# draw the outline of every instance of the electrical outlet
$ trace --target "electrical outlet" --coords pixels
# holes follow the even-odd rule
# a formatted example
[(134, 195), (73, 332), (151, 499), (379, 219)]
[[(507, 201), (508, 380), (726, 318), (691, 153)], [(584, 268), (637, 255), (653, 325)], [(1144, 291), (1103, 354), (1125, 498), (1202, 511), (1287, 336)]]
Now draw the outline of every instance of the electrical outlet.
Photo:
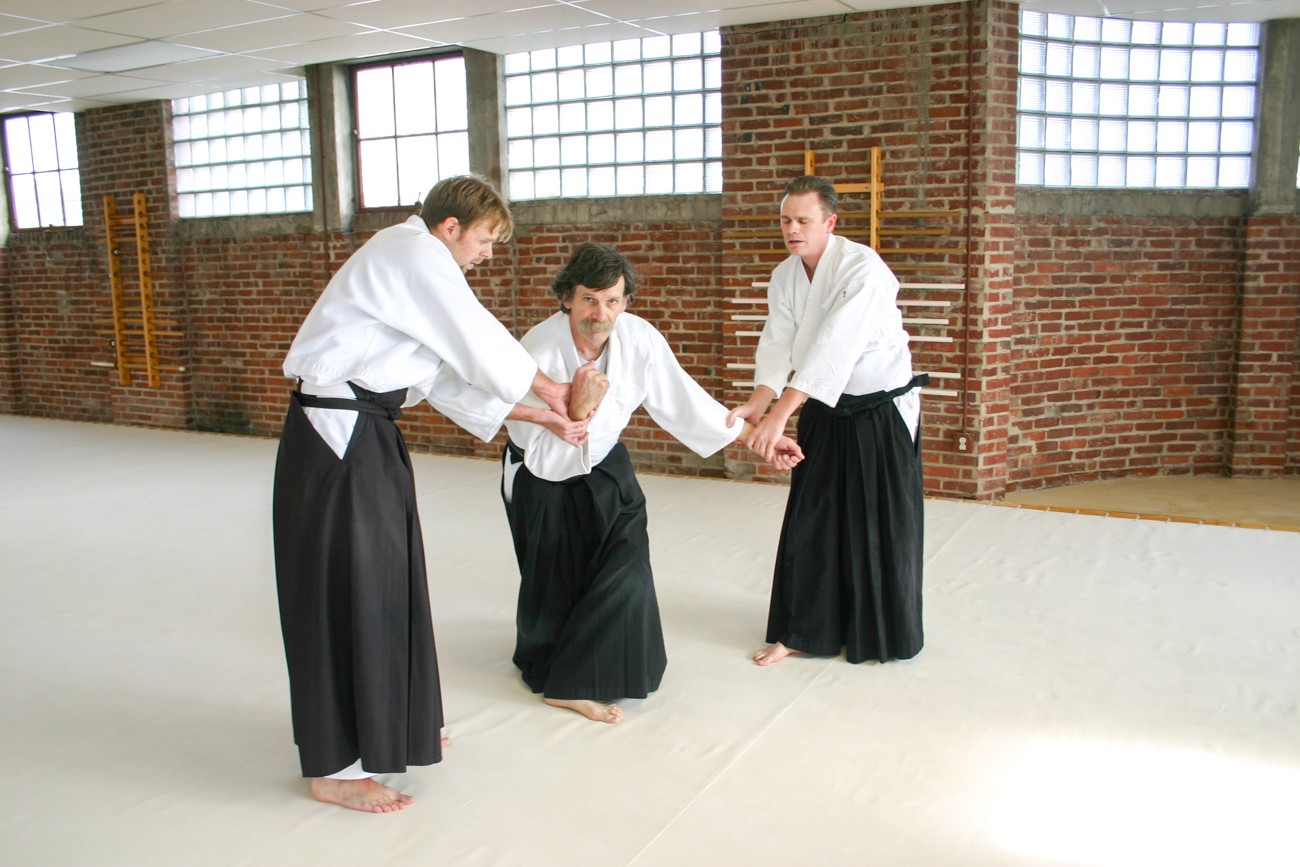
[(953, 447), (957, 452), (966, 453), (973, 453), (976, 441), (976, 436), (974, 432), (970, 431), (957, 431), (952, 436)]

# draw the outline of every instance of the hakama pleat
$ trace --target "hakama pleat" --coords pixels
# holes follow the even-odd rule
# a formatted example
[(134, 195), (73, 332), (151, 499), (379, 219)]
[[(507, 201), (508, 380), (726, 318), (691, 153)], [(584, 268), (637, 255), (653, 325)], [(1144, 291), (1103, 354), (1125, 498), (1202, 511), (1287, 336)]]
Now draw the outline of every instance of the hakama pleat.
[[(342, 460), (316, 432), (295, 393), (289, 407), (277, 459), (273, 504), (275, 555), (280, 611), (289, 675), (294, 737), (299, 749), (303, 776), (329, 776), (359, 759), (370, 773), (391, 773), (440, 761), (443, 714), (420, 526), (408, 450), (398, 427), (386, 416), (361, 413)], [(394, 410), (400, 407), (402, 391), (383, 395), (358, 394)]]
[(838, 655), (843, 648), (848, 661), (909, 659), (923, 647), (922, 610), (923, 492), (919, 434), (915, 441), (891, 399), (870, 396), (843, 396), (835, 409), (810, 399), (801, 411), (796, 434), (806, 458), (794, 468), (777, 555), (766, 639), (814, 655)]
[[(610, 701), (622, 698), (643, 698), (658, 688), (667, 663), (649, 556), (645, 501), (625, 447), (620, 443), (592, 472), (557, 483), (539, 479), (520, 466), (506, 507), (521, 576), (517, 616), (517, 643), (513, 660), (531, 689), (553, 699)], [(507, 451), (504, 460), (519, 460)]]

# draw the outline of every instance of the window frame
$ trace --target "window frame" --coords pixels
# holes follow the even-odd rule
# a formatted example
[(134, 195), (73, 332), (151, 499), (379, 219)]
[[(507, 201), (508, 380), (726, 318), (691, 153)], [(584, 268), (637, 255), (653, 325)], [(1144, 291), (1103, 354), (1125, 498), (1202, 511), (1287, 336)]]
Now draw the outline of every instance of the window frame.
[[(3, 169), (5, 177), (5, 193), (8, 212), (9, 229), (19, 232), (46, 231), (64, 229), (80, 229), (85, 227), (85, 202), (82, 193), (82, 181), (80, 169), (80, 156), (76, 140), (76, 115), (72, 112), (62, 112), (31, 110), (8, 113), (0, 118), (6, 128), (0, 128), (0, 156), (3, 160)], [(50, 117), (55, 127), (54, 141), (56, 153), (56, 169), (38, 172), (33, 161), (33, 170), (29, 172), (13, 172), (7, 129), (8, 121), (18, 119), (27, 119), (32, 117)], [(38, 225), (30, 226), (20, 226), (14, 184), (14, 176), (35, 176), (53, 174), (58, 176), (60, 196), (60, 210), (64, 216), (63, 223), (48, 224), (40, 223), (41, 203), (39, 188), (33, 179)], [(59, 116), (66, 116), (72, 124), (73, 165), (64, 167), (58, 150), (59, 137), (57, 127)], [(80, 211), (79, 222), (67, 222), (68, 187), (63, 176), (70, 173), (75, 174), (76, 180), (75, 194)]]
[[(465, 130), (435, 130), (431, 133), (399, 134), (395, 129), (392, 136), (384, 136), (395, 140), (423, 135), (437, 136), (463, 132), (466, 142), (466, 172), (472, 171), (468, 163), (472, 162), (474, 143), (471, 139), (472, 120), (470, 116), (470, 102), (469, 59), (463, 50), (456, 48), (395, 57), (376, 58), (347, 66), (351, 140), (353, 152), (354, 192), (354, 207), (357, 212), (378, 212), (419, 207), (421, 203), (405, 203), (401, 201), (401, 165), (399, 156), (396, 162), (398, 201), (391, 204), (368, 205), (364, 201), (366, 182), (362, 151), (360, 90), (358, 86), (358, 76), (366, 70), (381, 68), (395, 69), (402, 66), (437, 62), (459, 57), (466, 68), (465, 98), (467, 111)], [(422, 196), (426, 196), (434, 183), (441, 179), (440, 174), (424, 190)], [(398, 106), (394, 105), (395, 119)]]
[[(1021, 9), (1018, 37), (1016, 123), (1016, 184), (1021, 187), (1051, 189), (1225, 191), (1248, 189), (1258, 149), (1256, 123), (1260, 108), (1262, 64), (1260, 24), (1249, 22), (1168, 22), (1071, 15)], [(1240, 55), (1249, 54), (1254, 76), (1248, 80), (1230, 75), (1229, 64)], [(1078, 72), (1076, 60), (1095, 51), (1095, 69)], [(1092, 88), (1095, 105), (1078, 111), (1074, 101)], [(1152, 97), (1145, 110), (1133, 111), (1132, 96), (1136, 93)], [(1106, 67), (1106, 56), (1123, 59), (1123, 75)], [(1180, 75), (1166, 69), (1166, 60), (1186, 60)], [(1151, 69), (1133, 76), (1133, 58), (1146, 61)], [(1207, 77), (1202, 63), (1217, 59), (1217, 77)], [(1197, 98), (1213, 96), (1214, 111), (1199, 109)], [(1229, 96), (1250, 108), (1250, 115), (1230, 109)], [(1122, 97), (1122, 112), (1106, 105), (1108, 95)], [(1225, 136), (1234, 132), (1247, 143), (1234, 148)], [(1197, 136), (1213, 134), (1213, 148), (1196, 143)], [(1150, 141), (1133, 145), (1133, 133), (1146, 133)], [(1075, 132), (1090, 134), (1095, 140), (1079, 144)], [(1146, 168), (1147, 175), (1135, 176), (1135, 168)], [(1080, 25), (1094, 32), (1080, 36)], [(1053, 181), (1054, 175), (1066, 177), (1065, 183)], [(1213, 184), (1205, 179), (1212, 166)], [(1107, 32), (1123, 31), (1121, 39)], [(1043, 71), (1025, 72), (1027, 66)]]
[[(719, 29), (698, 32), (617, 40), (514, 53), (503, 57), (505, 156), (504, 173), (512, 201), (721, 194), (725, 151), (722, 139), (722, 41)], [(672, 121), (666, 124), (647, 122), (645, 107), (650, 98), (671, 105)], [(698, 97), (699, 115), (696, 121), (678, 122), (679, 97)], [(618, 117), (620, 100), (640, 102), (640, 122), (626, 126)], [(648, 67), (662, 65), (666, 68), (668, 86), (646, 89), (645, 76)], [(698, 61), (698, 84), (678, 86), (679, 64)], [(677, 151), (682, 133), (698, 130), (698, 155), (682, 155)], [(651, 136), (663, 136), (671, 146), (669, 158), (652, 158), (648, 148)], [(555, 78), (554, 94), (536, 100), (534, 85), (547, 75)], [(639, 157), (628, 160), (620, 153), (627, 136), (640, 137)], [(669, 188), (652, 188), (650, 170), (664, 168), (672, 180)], [(566, 74), (582, 78), (580, 95), (566, 95), (561, 81)], [(636, 70), (637, 89), (620, 91), (620, 70)], [(683, 186), (682, 169), (699, 167), (698, 188)], [(593, 73), (598, 76), (608, 69), (608, 91), (592, 92)], [(609, 139), (600, 143), (608, 152), (605, 159), (591, 159), (592, 139)], [(609, 117), (604, 125), (592, 126), (593, 105), (604, 111), (607, 103)], [(582, 124), (565, 126), (566, 108), (575, 114), (574, 107), (582, 107)], [(555, 114), (555, 129), (538, 131), (538, 115)], [(517, 100), (511, 93), (513, 80), (523, 80), (529, 99)], [(624, 188), (625, 168), (639, 175), (639, 189)], [(680, 50), (678, 39), (698, 40), (694, 50)], [(592, 190), (601, 172), (610, 191)], [(552, 185), (538, 191), (541, 173), (546, 173)], [(545, 155), (538, 161), (539, 144), (553, 152), (554, 160)], [(566, 154), (566, 145), (582, 151), (581, 160)], [(517, 154), (527, 150), (526, 164), (516, 164)], [(632, 43), (636, 43), (635, 56), (626, 56)], [(653, 45), (667, 39), (666, 51)], [(566, 190), (570, 183), (578, 183), (579, 189)], [(580, 62), (573, 53), (581, 52)]]
[[(300, 92), (295, 98), (285, 98), (283, 89), (288, 82), (228, 89), (171, 101), (172, 155), (176, 178), (174, 193), (178, 217), (183, 220), (193, 220), (311, 214), (315, 207), (315, 168), (314, 164), (311, 105), (312, 95), (306, 77), (294, 80)], [(303, 178), (295, 182), (281, 177), (279, 182), (254, 184), (250, 180), (239, 186), (228, 185), (203, 189), (182, 189), (184, 172), (201, 172), (215, 167), (228, 174), (232, 165), (244, 169), (291, 162), (298, 161), (303, 170)], [(195, 143), (201, 143), (204, 148), (220, 141), (223, 153), (228, 153), (229, 142), (239, 139), (241, 150), (251, 137), (278, 133), (282, 140), (285, 134), (295, 132), (298, 139), (300, 152), (287, 155), (248, 157), (214, 160), (182, 159), (182, 149), (193, 152)], [(284, 190), (288, 199), (290, 190), (301, 190), (303, 195), (302, 207), (255, 210), (227, 210), (223, 212), (198, 213), (199, 198), (206, 195), (221, 197), (256, 191)], [(257, 110), (264, 115), (269, 107), (283, 115), (285, 107), (299, 103), (300, 125), (296, 127), (282, 125), (269, 131), (262, 127), (251, 133), (241, 126), (238, 132), (228, 132), (224, 125), (231, 112)], [(179, 138), (178, 133), (179, 124), (201, 116), (206, 130), (209, 118), (219, 113), (224, 114), (221, 133)], [(178, 110), (178, 106), (196, 99), (211, 100), (219, 95), (224, 105), (217, 107), (207, 106), (199, 111)], [(274, 103), (261, 98), (256, 102), (245, 102), (243, 94), (248, 91), (265, 91), (266, 88), (277, 88), (279, 97)], [(226, 103), (230, 94), (241, 93), (240, 103)], [(194, 197), (194, 213), (185, 213), (190, 209), (185, 197)]]

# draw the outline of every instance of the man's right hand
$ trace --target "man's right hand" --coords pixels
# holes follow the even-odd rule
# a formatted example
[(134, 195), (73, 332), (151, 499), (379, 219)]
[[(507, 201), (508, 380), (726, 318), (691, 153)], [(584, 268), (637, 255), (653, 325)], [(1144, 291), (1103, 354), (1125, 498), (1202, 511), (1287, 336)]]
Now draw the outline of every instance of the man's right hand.
[(583, 364), (574, 374), (568, 409), (569, 418), (575, 420), (586, 420), (594, 412), (609, 389), (610, 384), (608, 378), (598, 369), (594, 361)]

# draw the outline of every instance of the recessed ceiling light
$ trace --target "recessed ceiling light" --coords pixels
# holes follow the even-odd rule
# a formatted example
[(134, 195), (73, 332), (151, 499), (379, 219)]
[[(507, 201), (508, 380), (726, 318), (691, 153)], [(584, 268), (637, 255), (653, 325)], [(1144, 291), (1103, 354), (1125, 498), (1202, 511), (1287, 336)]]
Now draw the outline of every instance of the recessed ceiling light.
[(144, 41), (131, 44), (82, 53), (56, 62), (59, 66), (94, 72), (113, 73), (164, 65), (219, 54), (210, 50), (158, 41)]

